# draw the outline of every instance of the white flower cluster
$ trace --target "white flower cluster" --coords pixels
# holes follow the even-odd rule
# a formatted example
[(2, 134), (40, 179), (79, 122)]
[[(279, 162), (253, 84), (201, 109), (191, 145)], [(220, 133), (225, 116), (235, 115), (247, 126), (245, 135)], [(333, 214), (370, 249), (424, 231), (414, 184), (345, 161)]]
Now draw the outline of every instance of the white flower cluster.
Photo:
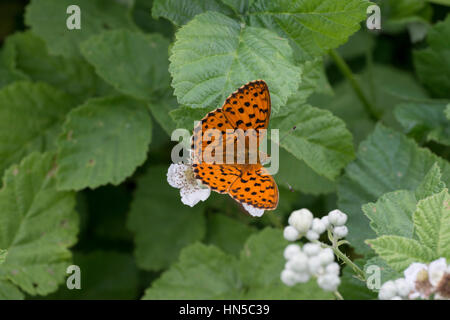
[(289, 225), (284, 230), (284, 237), (289, 241), (295, 241), (304, 236), (311, 241), (319, 240), (320, 235), (328, 229), (331, 230), (336, 239), (343, 238), (348, 234), (348, 230), (345, 224), (347, 220), (347, 215), (338, 210), (334, 210), (328, 213), (328, 215), (321, 218), (314, 218), (312, 213), (307, 209), (303, 208), (292, 212), (288, 220)]
[[(317, 278), (317, 283), (323, 290), (330, 291), (336, 291), (340, 283), (339, 272), (340, 274), (340, 267), (334, 260), (334, 254), (332, 249), (322, 247), (320, 243), (307, 243), (301, 248), (296, 244), (291, 244), (287, 246), (284, 252), (284, 256), (287, 261), (281, 275), (281, 281), (290, 287), (298, 283), (304, 283), (308, 281), (313, 277)], [(290, 241), (295, 241), (304, 236), (311, 242), (317, 242), (321, 234), (327, 230), (331, 231), (334, 239), (339, 239), (344, 237), (349, 233), (345, 224), (347, 220), (347, 215), (338, 210), (334, 210), (328, 213), (328, 215), (321, 218), (314, 218), (312, 213), (307, 209), (303, 208), (292, 212), (288, 220), (288, 225), (284, 230), (284, 238)]]
[(313, 243), (307, 243), (301, 248), (296, 244), (291, 244), (287, 246), (284, 252), (284, 256), (287, 260), (285, 267), (281, 274), (281, 279), (283, 283), (289, 286), (292, 286), (298, 283), (307, 283), (312, 277), (316, 277), (318, 285), (324, 290), (329, 291), (336, 291), (340, 283), (339, 273), (340, 271), (339, 265), (334, 260), (334, 254), (331, 248), (322, 248), (319, 244)]
[(200, 201), (205, 201), (210, 195), (211, 190), (207, 186), (203, 186), (195, 177), (192, 168), (192, 166), (184, 164), (171, 164), (168, 170), (167, 175), (167, 181), (172, 187), (180, 189), (181, 202), (192, 207)]
[(441, 258), (432, 262), (428, 265), (421, 263), (412, 263), (404, 272), (404, 278), (400, 278), (394, 281), (388, 281), (384, 283), (379, 292), (379, 300), (386, 300), (420, 299), (441, 299), (450, 300), (450, 265), (447, 265), (445, 258)]

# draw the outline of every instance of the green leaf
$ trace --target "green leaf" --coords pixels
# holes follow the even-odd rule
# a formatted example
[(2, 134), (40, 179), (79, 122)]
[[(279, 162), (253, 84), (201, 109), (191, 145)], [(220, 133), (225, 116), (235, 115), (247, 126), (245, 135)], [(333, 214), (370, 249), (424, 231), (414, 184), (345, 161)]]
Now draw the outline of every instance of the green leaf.
[(370, 276), (371, 275), (368, 271), (369, 266), (376, 266), (380, 268), (380, 274), (381, 278), (380, 280), (381, 284), (382, 284), (390, 280), (395, 280), (399, 278), (403, 277), (403, 273), (395, 270), (390, 267), (385, 260), (381, 259), (378, 255), (368, 260), (364, 266), (364, 271), (366, 275), (366, 278)]
[(222, 13), (226, 15), (230, 15), (233, 13), (228, 6), (227, 6), (219, 0), (210, 0), (206, 1), (202, 0), (155, 0), (153, 3), (152, 15), (155, 19), (163, 17), (171, 21), (176, 25), (181, 26), (193, 19), (197, 15), (209, 11), (214, 11)]
[(152, 114), (155, 119), (168, 135), (170, 136), (174, 130), (178, 128), (182, 128), (183, 126), (178, 125), (176, 121), (172, 117), (172, 112), (175, 112), (180, 109), (176, 99), (172, 92), (169, 92), (162, 96), (158, 99), (154, 99), (147, 104)]
[(167, 183), (166, 178), (168, 166), (152, 167), (142, 176), (138, 180), (137, 187), (131, 207), (127, 225), (134, 235), (135, 239), (135, 253), (138, 266), (146, 270), (159, 270), (167, 267), (176, 260), (182, 248), (194, 242), (201, 240), (205, 233), (205, 221), (202, 204), (198, 204), (193, 208), (182, 204), (179, 194), (179, 190), (172, 187)]
[(65, 92), (70, 94), (80, 102), (91, 96), (98, 95), (108, 90), (108, 86), (96, 75), (94, 70), (88, 63), (81, 59), (77, 58), (68, 58), (60, 56), (52, 56), (48, 54), (47, 48), (45, 42), (29, 31), (21, 33), (17, 33), (7, 38), (5, 42), (5, 56), (14, 63), (16, 68), (31, 80), (45, 82)]
[(197, 243), (190, 246), (182, 251), (178, 262), (172, 265), (170, 269), (162, 274), (160, 278), (153, 282), (151, 287), (147, 289), (143, 298), (148, 300), (159, 299), (173, 299), (177, 300), (186, 299), (229, 299), (232, 297), (236, 298), (239, 291), (242, 286), (237, 269), (237, 265), (236, 258), (230, 255), (224, 253), (216, 247)]
[(429, 171), (424, 178), (422, 182), (417, 188), (415, 194), (417, 200), (420, 200), (441, 192), (446, 186), (444, 182), (441, 181), (442, 176), (441, 171), (437, 163), (435, 163)]
[(5, 261), (7, 254), (8, 251), (3, 249), (0, 249), (0, 265)]
[(292, 154), (281, 148), (279, 151), (279, 172), (274, 176), (279, 186), (283, 185), (288, 188), (290, 187), (303, 193), (315, 195), (331, 193), (336, 190), (336, 183), (318, 174), (314, 171), (302, 160), (295, 158)]
[(287, 41), (269, 30), (245, 26), (217, 12), (208, 12), (197, 16), (177, 32), (175, 41), (170, 58), (171, 63), (169, 70), (173, 78), (172, 84), (180, 104), (188, 105), (194, 107), (206, 107), (210, 110), (221, 106), (227, 97), (238, 88), (248, 82), (257, 79), (264, 79), (270, 88), (273, 115), (277, 113), (281, 106), (285, 104), (288, 98), (298, 87), (300, 80), (301, 69), (293, 64), (292, 51)]
[(34, 151), (38, 151), (42, 152), (54, 149), (57, 135), (60, 133), (62, 124), (68, 112), (75, 106), (75, 102), (71, 97), (48, 85), (40, 83), (16, 82), (0, 90), (0, 174), (10, 165), (19, 161), (28, 154)]
[(193, 108), (186, 106), (181, 106), (174, 110), (170, 111), (170, 116), (176, 124), (178, 128), (185, 128), (192, 131), (194, 126), (194, 121), (199, 121), (209, 112), (209, 108)]
[(25, 297), (23, 293), (13, 284), (9, 281), (0, 279), (0, 300), (23, 300)]
[(0, 267), (0, 278), (6, 278), (26, 292), (32, 295), (44, 295), (56, 290), (59, 283), (63, 282), (66, 275), (65, 271), (71, 260), (71, 254), (68, 248), (76, 242), (76, 235), (78, 231), (78, 216), (74, 210), (75, 202), (75, 194), (71, 192), (65, 192), (57, 191), (55, 187), (55, 165), (52, 154), (41, 154), (33, 153), (27, 157), (18, 165), (14, 165), (7, 170), (3, 178), (3, 187), (0, 191), (0, 248), (7, 249), (8, 253), (5, 261)]
[(357, 31), (360, 27), (360, 22), (366, 19), (366, 9), (371, 3), (365, 0), (313, 0), (305, 1), (297, 0), (293, 1), (289, 0), (274, 1), (268, 0), (256, 0), (250, 7), (246, 17), (250, 25), (264, 27), (275, 31), (282, 36), (288, 38), (296, 51), (296, 55), (305, 60), (309, 60), (324, 54), (330, 49), (335, 48), (346, 42), (349, 36)]
[(215, 245), (224, 251), (224, 252), (238, 256), (242, 249), (248, 237), (257, 230), (255, 228), (241, 223), (236, 220), (222, 214), (212, 214), (208, 216), (207, 227), (207, 234), (206, 232), (205, 242), (209, 244)]
[(434, 141), (445, 145), (450, 146), (450, 120), (445, 117), (443, 113), (444, 113), (447, 103), (440, 102), (434, 103), (431, 100), (430, 103), (407, 103), (397, 106), (394, 111), (396, 118), (403, 127), (406, 133), (415, 135), (413, 136), (424, 137), (428, 141)]
[(448, 40), (450, 37), (450, 15), (445, 20), (437, 23), (432, 27), (428, 33), (427, 40), (429, 47), (425, 49), (413, 51), (414, 66), (415, 66), (417, 75), (421, 81), (435, 97), (449, 98), (450, 84), (450, 44)]
[(442, 170), (442, 179), (446, 184), (450, 183), (450, 166), (446, 161), (434, 155), (427, 149), (419, 148), (415, 142), (396, 132), (379, 124), (375, 130), (365, 141), (361, 143), (357, 153), (357, 160), (347, 166), (346, 172), (339, 182), (338, 187), (338, 208), (348, 214), (349, 218), (347, 224), (349, 231), (347, 238), (360, 253), (368, 253), (368, 248), (362, 241), (375, 235), (369, 226), (369, 221), (360, 210), (362, 205), (377, 199), (382, 195), (390, 191), (406, 189), (413, 190), (418, 187), (436, 161)]
[[(73, 57), (80, 56), (79, 47), (80, 43), (92, 36), (108, 29), (123, 28), (133, 30), (137, 29), (131, 18), (130, 10), (118, 2), (106, 0), (77, 0), (75, 4), (73, 0), (60, 0), (56, 1), (50, 0), (34, 0), (26, 7), (25, 22), (35, 34), (45, 40), (50, 54), (69, 56)], [(81, 29), (77, 30), (69, 30), (66, 25), (66, 20), (70, 17), (66, 12), (68, 7), (73, 4), (79, 5), (81, 12)]]
[(88, 253), (81, 253), (75, 252), (74, 257), (74, 264), (80, 267), (81, 275), (81, 290), (70, 290), (65, 285), (61, 286), (57, 292), (46, 297), (46, 299), (59, 299), (70, 300), (79, 299), (86, 300), (113, 299), (117, 300), (134, 299), (138, 298), (138, 271), (131, 254), (108, 251), (93, 251)]
[(314, 280), (306, 284), (300, 284), (293, 287), (287, 287), (280, 281), (280, 274), (283, 269), (285, 261), (283, 255), (284, 249), (288, 243), (282, 236), (282, 230), (266, 229), (249, 237), (245, 246), (241, 253), (241, 258), (239, 262), (231, 255), (227, 255), (215, 247), (201, 244), (194, 244), (181, 251), (179, 262), (176, 263), (148, 288), (143, 299), (328, 299), (332, 297), (331, 293), (325, 292), (317, 286)]
[(13, 50), (7, 53), (6, 55), (4, 47), (0, 52), (0, 89), (5, 86), (17, 81), (23, 80), (27, 80), (27, 76), (25, 75), (16, 68), (14, 60), (9, 58), (17, 53)]
[(342, 168), (353, 159), (354, 155), (352, 137), (349, 131), (346, 129), (343, 121), (333, 115), (331, 112), (307, 105), (297, 106), (297, 109), (286, 116), (282, 118), (274, 118), (271, 123), (271, 128), (279, 128), (280, 132), (281, 146), (292, 154), (298, 159), (302, 160), (317, 173), (328, 179), (333, 180), (338, 176)]
[(419, 201), (416, 212), (415, 212), (413, 217), (415, 229), (420, 241), (435, 252), (435, 257), (444, 257), (450, 260), (450, 196), (447, 189), (445, 189), (439, 193)]
[(160, 19), (156, 20), (152, 18), (152, 14), (153, 0), (135, 0), (132, 13), (135, 22), (139, 28), (145, 32), (157, 32), (168, 38), (173, 38), (175, 26), (169, 21), (165, 19)]
[[(355, 273), (350, 266), (345, 266), (342, 270), (341, 283), (339, 287), (339, 292), (345, 300), (369, 300), (377, 298), (376, 293), (368, 288), (366, 282), (356, 278)], [(356, 263), (360, 268), (363, 267), (361, 260), (355, 260), (354, 263)], [(370, 277), (370, 274), (366, 275)]]
[(75, 109), (70, 113), (64, 126), (64, 131), (58, 140), (58, 171), (57, 176), (58, 188), (64, 190), (72, 189), (79, 190), (87, 187), (94, 188), (109, 183), (117, 185), (133, 173), (135, 169), (145, 161), (151, 137), (151, 120), (145, 106), (134, 100), (124, 97), (106, 97), (89, 100), (83, 105)]
[(403, 272), (412, 262), (420, 262), (429, 263), (434, 259), (435, 255), (431, 249), (421, 244), (419, 241), (398, 236), (389, 235), (385, 235), (374, 239), (365, 241), (374, 249), (376, 253), (390, 265), (394, 269), (399, 272)]
[(107, 82), (120, 92), (140, 99), (149, 100), (155, 97), (155, 93), (162, 90), (166, 90), (169, 86), (168, 59), (168, 50), (169, 42), (158, 34), (154, 34), (150, 35), (138, 32), (134, 32), (127, 30), (112, 30), (92, 37), (85, 41), (81, 45), (81, 51), (83, 55), (95, 68), (98, 74)]
[(395, 235), (412, 238), (414, 226), (413, 227), (412, 217), (415, 210), (417, 201), (413, 191), (400, 190), (385, 194), (374, 203), (369, 203), (362, 206), (362, 210), (369, 219), (371, 228), (375, 231), (378, 236), (387, 235)]

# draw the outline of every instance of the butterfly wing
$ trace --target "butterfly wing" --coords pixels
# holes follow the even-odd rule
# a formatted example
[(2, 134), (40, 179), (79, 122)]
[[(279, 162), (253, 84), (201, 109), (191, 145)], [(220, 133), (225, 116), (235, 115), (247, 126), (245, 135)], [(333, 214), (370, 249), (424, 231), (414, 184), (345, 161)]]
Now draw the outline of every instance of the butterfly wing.
[(275, 181), (265, 168), (260, 165), (254, 165), (247, 170), (237, 179), (231, 185), (228, 192), (232, 198), (239, 202), (248, 204), (256, 208), (268, 210), (272, 210), (277, 207), (279, 198), (277, 185)]
[(194, 163), (193, 165), (195, 177), (201, 180), (203, 184), (208, 185), (212, 189), (220, 193), (228, 193), (231, 186), (242, 174), (242, 170), (234, 166), (228, 165), (219, 164), (197, 163), (199, 164)]
[(241, 87), (229, 96), (222, 107), (222, 112), (233, 127), (245, 130), (250, 129), (265, 129), (268, 127), (271, 110), (271, 105), (270, 96), (267, 84), (262, 80), (255, 80)]

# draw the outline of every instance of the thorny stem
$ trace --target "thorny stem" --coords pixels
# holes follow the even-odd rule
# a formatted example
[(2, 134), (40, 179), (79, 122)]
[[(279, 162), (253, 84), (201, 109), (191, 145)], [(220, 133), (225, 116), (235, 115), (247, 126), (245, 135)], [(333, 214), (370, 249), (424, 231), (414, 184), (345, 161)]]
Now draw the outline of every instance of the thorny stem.
[(329, 53), (331, 57), (334, 61), (341, 73), (347, 78), (356, 94), (362, 103), (365, 109), (369, 115), (373, 120), (377, 121), (381, 118), (379, 113), (376, 111), (375, 106), (371, 103), (362, 90), (359, 84), (356, 80), (349, 66), (339, 54), (334, 50), (330, 50)]
[(340, 252), (339, 246), (343, 243), (342, 241), (338, 241), (332, 234), (330, 230), (328, 230), (328, 237), (332, 244), (331, 246), (321, 242), (318, 243), (321, 244), (321, 245), (332, 249), (336, 256), (340, 259), (346, 264), (351, 267), (356, 274), (357, 278), (362, 281), (365, 281), (365, 275), (364, 271), (360, 268), (352, 261), (341, 251)]

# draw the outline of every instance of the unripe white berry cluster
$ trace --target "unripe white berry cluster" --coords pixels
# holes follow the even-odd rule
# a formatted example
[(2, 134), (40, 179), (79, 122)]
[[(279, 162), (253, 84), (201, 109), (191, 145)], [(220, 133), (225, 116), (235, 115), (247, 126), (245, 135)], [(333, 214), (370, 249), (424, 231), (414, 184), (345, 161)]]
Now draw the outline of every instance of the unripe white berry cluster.
[(316, 277), (318, 285), (324, 290), (329, 291), (336, 291), (340, 283), (339, 273), (340, 271), (339, 265), (334, 260), (334, 254), (331, 248), (322, 248), (319, 244), (313, 243), (307, 243), (302, 248), (296, 244), (291, 244), (287, 246), (284, 252), (284, 256), (287, 261), (284, 269), (281, 274), (281, 279), (283, 283), (289, 286), (292, 286), (298, 283), (307, 283), (312, 277)]
[(347, 220), (347, 215), (336, 209), (328, 213), (328, 215), (321, 218), (314, 218), (312, 213), (307, 209), (303, 208), (292, 212), (288, 220), (289, 225), (284, 230), (284, 237), (289, 241), (295, 241), (304, 236), (311, 241), (319, 240), (320, 235), (328, 229), (330, 229), (336, 239), (343, 238), (348, 234), (348, 230), (345, 224)]

